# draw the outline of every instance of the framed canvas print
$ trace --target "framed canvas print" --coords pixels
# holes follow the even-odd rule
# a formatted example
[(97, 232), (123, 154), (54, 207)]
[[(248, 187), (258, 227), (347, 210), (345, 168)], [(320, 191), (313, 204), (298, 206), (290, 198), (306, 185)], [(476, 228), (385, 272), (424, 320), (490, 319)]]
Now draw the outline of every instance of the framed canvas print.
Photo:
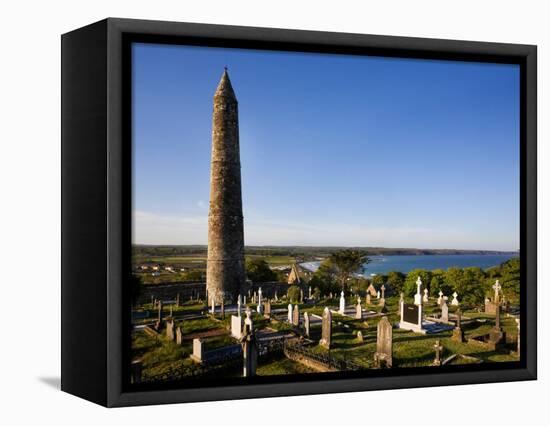
[(536, 46), (117, 19), (107, 19), (62, 36), (62, 390), (107, 406), (121, 406), (536, 379)]

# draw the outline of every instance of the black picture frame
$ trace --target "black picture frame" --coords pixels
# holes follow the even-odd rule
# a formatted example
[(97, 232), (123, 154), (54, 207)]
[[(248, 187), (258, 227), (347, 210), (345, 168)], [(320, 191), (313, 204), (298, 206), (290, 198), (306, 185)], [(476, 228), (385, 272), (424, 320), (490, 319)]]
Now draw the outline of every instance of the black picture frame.
[[(525, 45), (336, 33), (109, 18), (63, 35), (62, 40), (62, 382), (62, 390), (108, 407), (372, 390), (526, 380), (537, 378), (537, 181), (537, 46)], [(306, 379), (280, 378), (251, 380), (245, 384), (220, 380), (207, 386), (142, 388), (130, 388), (124, 377), (130, 377), (127, 346), (129, 319), (127, 281), (130, 262), (131, 216), (131, 119), (129, 106), (131, 87), (131, 62), (129, 44), (135, 41), (162, 43), (377, 56), (509, 63), (520, 64), (520, 173), (521, 345), (521, 361), (470, 367), (464, 370), (417, 368), (368, 373), (360, 375), (327, 373)]]

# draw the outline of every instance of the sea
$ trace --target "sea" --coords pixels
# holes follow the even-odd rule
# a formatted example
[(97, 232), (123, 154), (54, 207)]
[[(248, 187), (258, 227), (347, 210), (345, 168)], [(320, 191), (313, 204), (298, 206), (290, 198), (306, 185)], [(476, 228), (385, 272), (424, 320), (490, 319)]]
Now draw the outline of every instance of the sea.
[[(498, 265), (514, 257), (518, 257), (517, 254), (512, 253), (508, 254), (488, 254), (484, 255), (474, 254), (434, 255), (398, 255), (376, 256), (369, 256), (371, 262), (365, 265), (363, 275), (368, 277), (380, 274), (385, 274), (391, 271), (398, 271), (405, 273), (415, 269), (423, 269), (427, 270), (442, 269), (446, 270), (451, 267), (457, 267), (461, 268), (470, 267), (478, 267), (485, 269)], [(306, 269), (316, 271), (320, 265), (320, 261), (312, 261), (299, 264)]]

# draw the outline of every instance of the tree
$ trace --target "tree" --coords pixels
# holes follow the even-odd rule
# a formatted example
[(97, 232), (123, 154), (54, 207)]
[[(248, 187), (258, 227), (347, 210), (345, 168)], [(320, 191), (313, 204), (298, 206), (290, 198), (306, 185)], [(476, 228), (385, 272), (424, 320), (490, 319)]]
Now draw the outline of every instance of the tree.
[(375, 287), (379, 287), (386, 283), (386, 278), (384, 275), (378, 274), (372, 277), (372, 283)]
[(417, 291), (417, 286), (416, 282), (419, 276), (422, 282), (422, 287), (421, 292), (425, 288), (429, 288), (430, 282), (431, 284), (432, 275), (431, 271), (429, 271), (422, 269), (414, 269), (407, 274), (404, 285), (404, 291), (405, 295), (410, 297), (415, 295)]
[(137, 303), (138, 300), (142, 293), (143, 289), (143, 283), (141, 277), (135, 274), (131, 274), (130, 277), (131, 296), (132, 302), (133, 304)]
[(334, 269), (334, 273), (336, 280), (342, 289), (345, 290), (348, 279), (356, 272), (362, 271), (364, 265), (370, 262), (370, 260), (364, 251), (350, 249), (346, 249), (330, 254), (329, 259), (331, 264)]
[(300, 301), (300, 295), (301, 295), (299, 286), (294, 285), (290, 286), (287, 292), (287, 296), (291, 303), (295, 303)]
[(276, 281), (277, 277), (276, 273), (270, 269), (268, 263), (264, 260), (260, 258), (257, 258), (246, 261), (246, 274), (251, 281), (256, 282), (263, 282)]
[(391, 288), (394, 294), (398, 294), (403, 291), (403, 288), (405, 280), (405, 275), (402, 273), (398, 271), (390, 271), (387, 276), (387, 283)]

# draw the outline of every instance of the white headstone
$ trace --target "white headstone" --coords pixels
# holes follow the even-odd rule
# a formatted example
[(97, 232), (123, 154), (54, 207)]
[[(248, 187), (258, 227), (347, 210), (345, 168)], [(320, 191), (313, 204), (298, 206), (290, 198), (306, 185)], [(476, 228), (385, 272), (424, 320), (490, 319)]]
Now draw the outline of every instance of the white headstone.
[(243, 317), (239, 316), (232, 315), (231, 320), (231, 334), (234, 338), (239, 339), (243, 336), (242, 335)]
[(262, 299), (262, 293), (261, 286), (258, 291), (258, 297), (257, 312), (261, 314), (263, 310)]
[(417, 305), (421, 305), (422, 303), (422, 297), (421, 290), (422, 282), (420, 277), (418, 276), (416, 283), (417, 287), (417, 292), (414, 297), (414, 304)]
[(440, 290), (438, 294), (439, 296), (437, 300), (438, 305), (442, 305), (441, 304), (443, 300), (443, 292)]
[(292, 304), (289, 304), (288, 307), (288, 322), (291, 323), (293, 322), (293, 309)]
[(339, 312), (342, 316), (344, 314), (345, 310), (345, 302), (344, 291), (342, 291), (341, 294), (339, 308)]
[(429, 300), (428, 294), (428, 290), (426, 287), (424, 290), (423, 302), (428, 302)]
[(456, 291), (455, 291), (452, 296), (453, 296), (453, 300), (451, 301), (451, 305), (456, 306), (460, 305), (459, 304), (459, 302), (457, 298), (458, 295)]

